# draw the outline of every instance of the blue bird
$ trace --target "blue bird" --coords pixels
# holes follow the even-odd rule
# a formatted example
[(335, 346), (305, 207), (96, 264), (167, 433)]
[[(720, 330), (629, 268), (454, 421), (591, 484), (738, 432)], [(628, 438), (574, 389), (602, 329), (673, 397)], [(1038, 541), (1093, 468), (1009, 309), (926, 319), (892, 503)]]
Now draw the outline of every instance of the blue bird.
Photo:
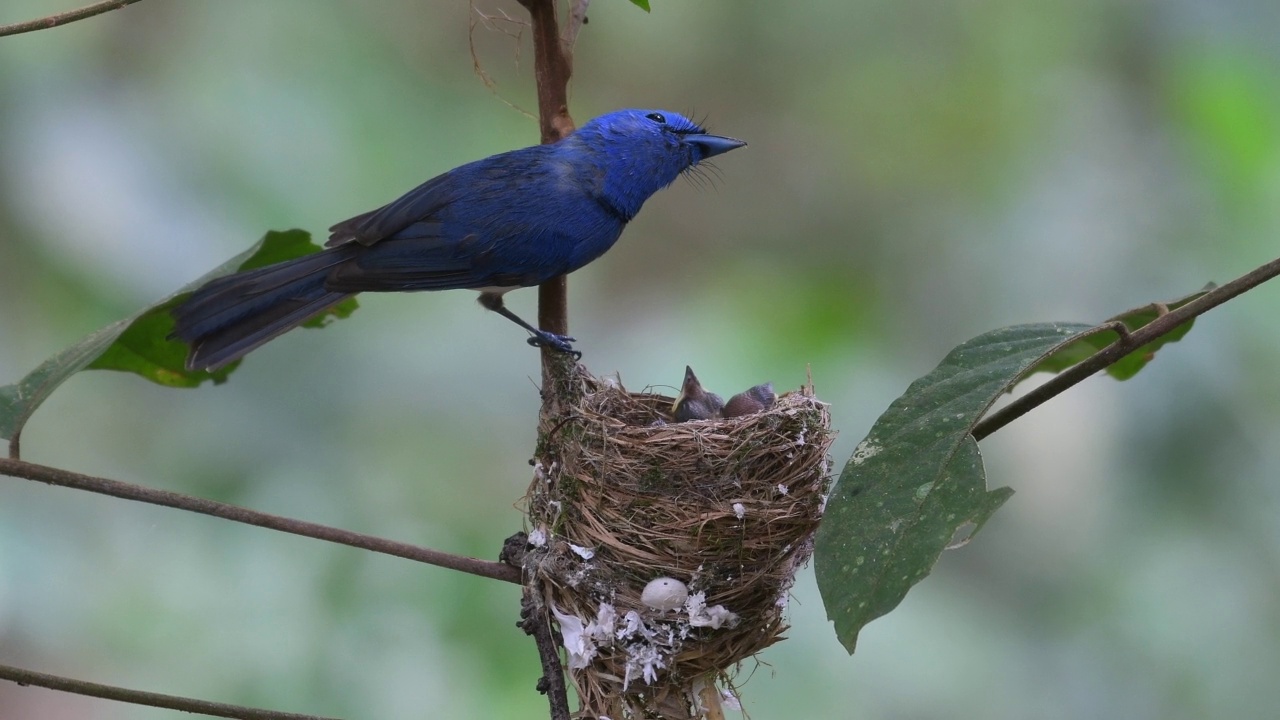
[(627, 109), (597, 117), (557, 143), (517, 149), (463, 165), (425, 182), (389, 204), (333, 225), (325, 251), (210, 281), (173, 309), (175, 328), (171, 336), (189, 343), (187, 368), (216, 370), (355, 293), (471, 289), (480, 291), (480, 304), (527, 329), (531, 345), (579, 355), (572, 347), (573, 339), (533, 327), (505, 307), (502, 294), (517, 288), (537, 285), (585, 266), (609, 250), (649, 197), (707, 158), (744, 146), (743, 141), (708, 133), (702, 126), (674, 112)]

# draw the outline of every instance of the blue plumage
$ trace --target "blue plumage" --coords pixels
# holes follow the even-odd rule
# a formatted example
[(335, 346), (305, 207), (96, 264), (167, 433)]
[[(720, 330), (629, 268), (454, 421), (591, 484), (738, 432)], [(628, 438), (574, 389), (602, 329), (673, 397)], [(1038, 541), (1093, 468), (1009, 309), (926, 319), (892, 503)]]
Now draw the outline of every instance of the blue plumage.
[(502, 293), (515, 288), (536, 285), (582, 267), (607, 251), (648, 198), (704, 159), (746, 145), (739, 140), (710, 134), (691, 120), (672, 112), (628, 109), (597, 117), (560, 142), (502, 153), (455, 168), (420, 185), (392, 203), (334, 225), (325, 251), (209, 282), (173, 311), (176, 323), (173, 335), (191, 344), (187, 367), (215, 370), (356, 292), (479, 289), (481, 304), (521, 325), (532, 334), (529, 343), (572, 353), (571, 339), (534, 328), (502, 306)]

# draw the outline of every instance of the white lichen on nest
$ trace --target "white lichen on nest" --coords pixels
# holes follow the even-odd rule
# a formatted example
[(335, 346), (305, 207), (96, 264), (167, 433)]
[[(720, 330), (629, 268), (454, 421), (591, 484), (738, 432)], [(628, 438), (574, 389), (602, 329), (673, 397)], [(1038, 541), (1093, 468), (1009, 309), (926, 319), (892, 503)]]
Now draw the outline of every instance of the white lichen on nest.
[[(672, 702), (694, 717), (698, 710), (693, 683), (726, 678), (735, 665), (776, 641), (786, 626), (782, 612), (797, 569), (807, 561), (829, 483), (827, 450), (833, 437), (826, 406), (805, 390), (784, 394), (769, 411), (716, 422), (673, 423), (667, 412), (673, 400), (659, 395), (627, 393), (620, 384), (604, 383), (582, 374), (583, 402), (565, 419), (544, 422), (537, 461), (546, 470), (534, 479), (527, 497), (530, 526), (545, 529), (546, 545), (532, 550), (525, 566), (547, 604), (553, 608), (570, 657), (570, 676), (584, 704), (584, 716), (622, 718), (672, 713)], [(646, 606), (640, 597), (648, 584), (663, 577), (688, 586), (683, 606), (660, 610)], [(575, 547), (594, 551), (589, 559), (574, 551)]]
[(735, 626), (739, 620), (737, 614), (720, 605), (706, 606), (705, 593), (699, 592), (687, 597), (677, 613), (656, 615), (651, 613), (646, 616), (635, 610), (628, 610), (619, 624), (617, 608), (610, 603), (600, 603), (593, 618), (586, 620), (576, 615), (565, 612), (553, 604), (551, 610), (559, 625), (570, 670), (586, 669), (603, 649), (618, 648), (625, 658), (622, 691), (627, 691), (633, 680), (639, 679), (648, 685), (657, 682), (660, 672), (680, 650), (695, 628), (706, 627), (716, 629)]

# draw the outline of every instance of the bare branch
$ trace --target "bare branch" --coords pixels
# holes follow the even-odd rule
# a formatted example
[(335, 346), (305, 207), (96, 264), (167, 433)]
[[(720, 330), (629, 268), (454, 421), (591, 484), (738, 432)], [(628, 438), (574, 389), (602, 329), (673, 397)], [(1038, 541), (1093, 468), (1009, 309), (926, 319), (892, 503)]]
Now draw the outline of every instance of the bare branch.
[(0, 36), (15, 35), (38, 30), (49, 29), (98, 15), (113, 10), (123, 8), (139, 0), (106, 0), (78, 9), (23, 22), (0, 26)]
[(1000, 410), (991, 414), (976, 425), (972, 433), (975, 440), (981, 440), (1040, 405), (1097, 372), (1113, 364), (1131, 352), (1172, 331), (1185, 322), (1275, 277), (1280, 274), (1280, 259), (1276, 259), (1236, 279), (1210, 291), (1190, 303), (1161, 315), (1150, 323), (1119, 338), (1116, 342), (1080, 363), (1069, 368)]
[(256, 511), (232, 505), (158, 489), (83, 474), (8, 458), (0, 458), (0, 474), (126, 499), (185, 510), (242, 523), (377, 552), (493, 579), (519, 584), (521, 580), (520, 570), (504, 564), (446, 553), (410, 544)]
[(135, 690), (42, 673), (0, 664), (0, 679), (13, 681), (20, 686), (33, 686), (110, 700), (218, 717), (246, 720), (334, 720), (324, 717), (266, 710), (232, 705), (176, 696)]
[[(573, 132), (574, 124), (567, 107), (567, 86), (572, 73), (571, 61), (560, 38), (554, 0), (518, 0), (529, 11), (534, 43), (535, 67), (541, 137), (543, 143), (554, 143)], [(539, 285), (538, 325), (542, 330), (561, 335), (568, 335), (567, 304), (567, 277), (561, 276)], [(562, 365), (556, 362), (556, 351), (543, 347), (543, 387), (555, 384), (549, 381), (552, 367)]]
[(535, 588), (526, 585), (522, 599), (521, 620), (517, 625), (526, 633), (534, 637), (544, 672), (537, 685), (538, 692), (548, 695), (551, 720), (570, 720), (571, 716), (564, 679), (564, 672), (559, 650), (563, 641), (550, 622), (550, 615), (538, 596)]
[[(555, 0), (518, 0), (529, 13), (532, 30), (541, 140), (545, 143), (553, 143), (573, 133), (574, 123), (567, 107), (568, 84), (572, 73), (571, 44), (562, 39), (559, 31)], [(559, 648), (549, 609), (542, 603), (533, 601), (537, 592), (536, 579), (531, 577), (524, 590), (521, 627), (535, 637), (544, 673), (538, 685), (539, 692), (547, 693), (552, 720), (566, 720), (570, 717), (564, 672), (559, 659)], [(571, 356), (544, 347), (542, 351), (542, 419), (564, 414), (567, 402), (565, 389), (575, 363)], [(561, 335), (568, 335), (567, 300), (567, 277), (561, 276), (539, 285), (538, 326), (543, 330)], [(581, 24), (571, 10), (570, 30), (575, 37)], [(572, 0), (572, 9), (580, 9), (585, 19), (586, 2)]]
[(570, 0), (569, 20), (564, 32), (563, 41), (567, 51), (571, 52), (575, 45), (577, 37), (582, 27), (587, 22), (587, 12), (591, 0)]
[(538, 91), (539, 115), (542, 143), (556, 142), (571, 133), (575, 129), (567, 107), (567, 86), (572, 73), (571, 61), (560, 38), (554, 0), (518, 0), (530, 12), (535, 58), (535, 75)]

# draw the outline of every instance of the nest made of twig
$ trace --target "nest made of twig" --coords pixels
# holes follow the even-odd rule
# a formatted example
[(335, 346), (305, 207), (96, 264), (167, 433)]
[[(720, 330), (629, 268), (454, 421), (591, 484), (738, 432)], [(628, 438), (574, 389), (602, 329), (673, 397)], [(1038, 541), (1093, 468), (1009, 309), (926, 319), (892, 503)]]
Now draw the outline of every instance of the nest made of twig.
[[(579, 371), (580, 404), (565, 417), (544, 420), (527, 508), (534, 548), (524, 564), (560, 623), (569, 658), (570, 675), (583, 704), (582, 717), (701, 717), (707, 692), (737, 664), (780, 639), (786, 627), (783, 612), (796, 571), (808, 558), (829, 483), (828, 447), (833, 439), (828, 411), (808, 387), (785, 394), (767, 411), (723, 420), (672, 422), (670, 396), (627, 392), (619, 383), (599, 380)], [(691, 600), (682, 607), (663, 613), (640, 600), (645, 585), (663, 576), (685, 583)]]

